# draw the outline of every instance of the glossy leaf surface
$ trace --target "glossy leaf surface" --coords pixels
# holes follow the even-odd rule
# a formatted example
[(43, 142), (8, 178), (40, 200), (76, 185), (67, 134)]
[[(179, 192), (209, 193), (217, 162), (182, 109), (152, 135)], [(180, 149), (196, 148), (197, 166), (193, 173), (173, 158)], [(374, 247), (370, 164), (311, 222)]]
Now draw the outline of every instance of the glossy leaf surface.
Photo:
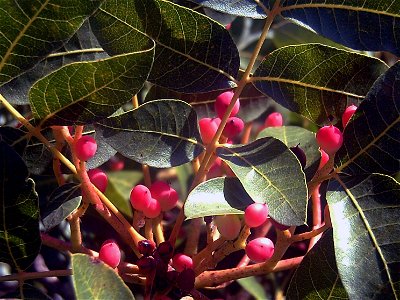
[(360, 105), (355, 114), (346, 127), (344, 131), (344, 144), (335, 156), (335, 163), (340, 171), (350, 174), (372, 173), (374, 172), (392, 175), (400, 171), (400, 166), (400, 63), (397, 63), (378, 79), (364, 100)]
[(135, 44), (146, 36), (152, 38), (156, 43), (155, 61), (148, 81), (167, 88), (182, 92), (194, 93), (229, 88), (234, 86), (232, 80), (236, 78), (239, 67), (239, 57), (237, 49), (229, 33), (223, 26), (209, 18), (194, 11), (168, 1), (158, 0), (136, 0), (121, 2), (105, 1), (101, 7), (91, 19), (92, 24), (95, 29), (95, 33), (104, 49), (111, 55), (130, 52), (131, 44)]
[(330, 116), (339, 119), (349, 103), (361, 101), (379, 75), (387, 70), (387, 65), (378, 59), (318, 44), (305, 44), (285, 47), (274, 51), (263, 61), (254, 74), (253, 82), (260, 91), (270, 96), (281, 105), (292, 111), (300, 114), (318, 124), (323, 124), (328, 122)]
[(295, 156), (284, 143), (274, 138), (261, 138), (249, 144), (229, 147), (217, 148), (217, 155), (227, 163), (238, 178), (246, 191), (255, 202), (263, 203), (267, 203), (270, 211), (270, 216), (274, 218), (278, 223), (289, 225), (303, 225), (306, 217), (307, 191), (305, 180), (305, 174), (302, 172), (300, 164)]
[(243, 212), (246, 207), (254, 202), (246, 192), (238, 179), (229, 177), (218, 177), (206, 181), (200, 184), (194, 189), (189, 194), (184, 207), (185, 216), (189, 219), (207, 216), (230, 214), (243, 214)]
[(336, 259), (339, 273), (350, 299), (356, 298), (363, 299), (395, 299), (395, 295), (399, 296), (400, 290), (400, 275), (399, 271), (400, 253), (400, 243), (399, 239), (400, 225), (399, 219), (400, 211), (400, 184), (389, 176), (378, 174), (352, 176), (338, 175), (336, 179), (329, 182), (326, 195), (329, 206), (333, 229)]
[(239, 16), (255, 18), (259, 19), (266, 18), (267, 13), (259, 3), (263, 5), (267, 4), (269, 0), (262, 0), (258, 1), (250, 0), (243, 0), (238, 2), (237, 0), (191, 0), (205, 7), (208, 7), (218, 11), (230, 14)]
[(0, 227), (0, 261), (7, 263), (18, 270), (22, 271), (28, 268), (32, 263), (39, 252), (41, 246), (41, 242), (39, 228), (39, 211), (38, 196), (34, 187), (34, 181), (28, 177), (28, 171), (21, 157), (8, 145), (4, 142), (0, 140)]
[(117, 300), (124, 299), (128, 300), (135, 299), (132, 293), (115, 271), (99, 260), (84, 254), (72, 254), (71, 258), (73, 275), (72, 277), (75, 293), (77, 299), (102, 299)]
[(96, 131), (116, 150), (123, 155), (138, 162), (147, 164), (156, 167), (167, 167), (176, 166), (191, 161), (203, 151), (203, 146), (196, 141), (201, 141), (197, 126), (197, 118), (196, 114), (190, 105), (182, 101), (176, 100), (160, 100), (148, 102), (135, 109), (119, 115), (107, 118), (96, 125)]

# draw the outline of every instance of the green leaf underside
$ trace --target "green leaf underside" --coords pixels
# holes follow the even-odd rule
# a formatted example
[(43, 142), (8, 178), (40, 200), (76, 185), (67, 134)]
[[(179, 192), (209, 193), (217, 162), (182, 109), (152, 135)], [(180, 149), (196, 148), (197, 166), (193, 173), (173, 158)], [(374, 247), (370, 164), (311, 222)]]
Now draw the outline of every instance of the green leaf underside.
[(318, 169), (321, 156), (315, 136), (315, 133), (301, 127), (293, 126), (283, 126), (281, 127), (271, 127), (263, 129), (259, 134), (257, 138), (268, 137), (273, 137), (278, 139), (283, 142), (286, 146), (291, 147), (295, 147), (298, 145), (304, 152), (307, 158), (305, 170), (304, 171), (306, 175), (306, 180), (309, 181), (313, 176)]
[(6, 83), (32, 67), (41, 60), (53, 51), (61, 47), (75, 32), (82, 24), (87, 17), (97, 9), (101, 2), (97, 0), (50, 0), (20, 1), (17, 3), (11, 0), (0, 0), (0, 7), (0, 46), (0, 85)]
[(317, 244), (308, 252), (294, 273), (292, 278), (286, 295), (287, 299), (348, 299), (348, 296), (341, 282), (336, 265), (333, 240), (333, 231), (331, 229), (324, 233), (324, 234)]
[(400, 69), (400, 63), (397, 63), (378, 79), (347, 125), (344, 131), (344, 144), (335, 156), (335, 163), (338, 168), (337, 170), (348, 174), (377, 173), (381, 173), (391, 175), (399, 172), (400, 168)]
[(42, 126), (47, 125), (64, 125), (92, 123), (110, 115), (127, 102), (140, 90), (146, 80), (152, 64), (154, 48), (139, 52), (116, 56), (102, 60), (91, 62), (78, 62), (63, 67), (40, 80), (32, 88), (29, 94), (33, 117), (41, 122)]
[(0, 218), (0, 261), (7, 263), (18, 270), (22, 271), (30, 266), (39, 252), (41, 246), (41, 242), (39, 228), (39, 213), (38, 196), (34, 188), (34, 183), (32, 179), (27, 179), (28, 175), (28, 171), (21, 157), (9, 146), (5, 142), (0, 141)]
[(115, 3), (107, 0), (91, 19), (95, 34), (106, 51), (110, 54), (116, 54), (130, 52), (131, 43), (136, 43), (136, 39), (140, 39), (140, 35), (150, 37), (156, 42), (155, 59), (149, 78), (150, 82), (181, 92), (205, 92), (213, 90), (230, 88), (234, 86), (233, 80), (237, 75), (239, 67), (239, 58), (238, 51), (228, 31), (221, 25), (209, 18), (194, 11), (167, 1), (157, 0), (135, 0)]
[(329, 205), (333, 229), (336, 259), (339, 273), (350, 299), (398, 299), (400, 292), (400, 275), (399, 271), (400, 261), (400, 243), (399, 239), (400, 225), (399, 219), (400, 213), (400, 184), (391, 177), (380, 174), (354, 176), (337, 175), (336, 179), (329, 182), (327, 190), (327, 200)]
[(246, 192), (238, 179), (229, 177), (218, 177), (206, 181), (200, 184), (190, 192), (184, 206), (185, 215), (187, 219), (191, 219), (200, 217), (220, 215), (231, 214), (242, 214), (246, 207), (254, 202)]
[(270, 216), (274, 218), (278, 223), (289, 225), (300, 225), (304, 224), (306, 218), (307, 190), (305, 176), (296, 157), (284, 143), (274, 138), (261, 138), (249, 144), (229, 147), (217, 148), (217, 155), (227, 163), (238, 178), (246, 191), (255, 202), (267, 203), (270, 211)]
[(132, 293), (115, 271), (101, 261), (84, 254), (72, 254), (71, 258), (73, 275), (72, 277), (75, 293), (77, 299), (96, 299), (119, 300), (123, 299), (126, 300), (135, 299)]
[(252, 276), (250, 277), (242, 278), (237, 280), (238, 284), (242, 286), (245, 290), (257, 300), (263, 300), (268, 299), (268, 297), (266, 293), (265, 288), (258, 280), (256, 276)]
[(256, 19), (262, 19), (267, 17), (267, 12), (263, 9), (262, 5), (267, 6), (269, 0), (261, 0), (259, 1), (249, 0), (191, 0), (205, 7), (211, 8), (221, 12), (244, 17), (248, 17)]
[(270, 96), (280, 104), (290, 110), (300, 114), (318, 124), (325, 124), (330, 116), (339, 120), (348, 104), (353, 102), (358, 103), (363, 99), (374, 82), (380, 75), (387, 70), (387, 65), (378, 59), (355, 53), (319, 44), (302, 44), (304, 45), (287, 46), (274, 51), (262, 62), (254, 74), (253, 83), (263, 93)]
[(187, 103), (177, 100), (159, 100), (146, 103), (135, 109), (119, 115), (107, 118), (96, 125), (96, 132), (102, 135), (106, 142), (121, 154), (140, 163), (144, 163), (154, 167), (165, 168), (180, 165), (193, 160), (196, 157), (203, 151), (203, 146), (197, 142), (201, 140), (198, 130), (196, 113)]

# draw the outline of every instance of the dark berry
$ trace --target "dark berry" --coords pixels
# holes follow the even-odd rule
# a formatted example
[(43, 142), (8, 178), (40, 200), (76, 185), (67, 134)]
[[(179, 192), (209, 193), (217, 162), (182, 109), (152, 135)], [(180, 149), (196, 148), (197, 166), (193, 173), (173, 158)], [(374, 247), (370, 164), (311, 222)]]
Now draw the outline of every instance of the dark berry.
[(141, 240), (140, 242), (139, 240), (138, 247), (139, 253), (140, 253), (145, 256), (148, 256), (152, 254), (156, 246), (154, 242), (149, 240)]

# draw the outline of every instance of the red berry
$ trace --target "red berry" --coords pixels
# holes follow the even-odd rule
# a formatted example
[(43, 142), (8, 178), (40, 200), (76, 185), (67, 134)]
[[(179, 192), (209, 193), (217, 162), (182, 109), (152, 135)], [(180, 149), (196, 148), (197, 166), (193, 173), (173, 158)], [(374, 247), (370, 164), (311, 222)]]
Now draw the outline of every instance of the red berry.
[(300, 163), (302, 167), (302, 169), (304, 169), (306, 165), (306, 156), (303, 150), (298, 145), (295, 147), (290, 147), (290, 149), (296, 156)]
[(281, 127), (283, 124), (283, 119), (282, 114), (278, 112), (274, 112), (274, 113), (269, 114), (265, 121), (264, 126), (264, 128), (271, 127)]
[(161, 181), (156, 181), (151, 185), (150, 190), (152, 197), (157, 200), (160, 204), (161, 208), (162, 211), (166, 211), (170, 210), (175, 207), (178, 201), (179, 197), (179, 196), (175, 189), (173, 189), (170, 185), (165, 182)]
[[(227, 91), (222, 93), (216, 98), (215, 105), (215, 109), (217, 114), (219, 118), (222, 118), (231, 102), (234, 92), (232, 91)], [(239, 98), (235, 103), (235, 104), (232, 111), (229, 116), (230, 117), (234, 117), (238, 112), (240, 108), (240, 103)]]
[(321, 157), (318, 169), (320, 170), (329, 160), (329, 156), (324, 150), (320, 149), (319, 150), (321, 154)]
[(161, 208), (160, 204), (156, 199), (152, 198), (151, 197), (149, 204), (146, 208), (143, 209), (143, 214), (148, 218), (156, 218), (161, 212)]
[(241, 222), (238, 216), (236, 215), (224, 215), (222, 216), (216, 216), (214, 220), (215, 223), (221, 236), (228, 240), (233, 240), (238, 237), (239, 234), (241, 229)]
[(151, 256), (144, 256), (140, 258), (139, 258), (137, 262), (136, 263), (139, 269), (139, 273), (146, 276), (150, 274), (154, 271), (156, 267), (156, 263), (154, 258)]
[(216, 121), (216, 118), (212, 119), (213, 118), (201, 118), (199, 122), (199, 126), (201, 137), (203, 141), (205, 144), (209, 144), (213, 138), (218, 128), (220, 121), (219, 117)]
[(102, 245), (99, 252), (99, 259), (110, 266), (111, 268), (115, 268), (119, 265), (121, 257), (121, 252), (118, 245), (117, 244), (114, 240), (106, 240)]
[(228, 30), (230, 30), (232, 25), (232, 23), (229, 23), (225, 25), (225, 29)]
[(342, 145), (343, 143), (343, 136), (340, 130), (336, 127), (332, 125), (328, 126), (325, 126), (319, 129), (316, 135), (316, 138), (317, 142), (322, 150), (329, 154), (333, 154), (337, 152)]
[(145, 256), (148, 256), (152, 254), (156, 246), (154, 242), (150, 240), (142, 240), (138, 242), (138, 249), (139, 253)]
[(163, 261), (167, 262), (171, 259), (173, 255), (174, 249), (172, 245), (169, 241), (167, 241), (159, 244), (156, 251), (159, 256)]
[(190, 292), (194, 287), (195, 283), (195, 278), (196, 276), (194, 270), (189, 268), (184, 270), (178, 275), (177, 282), (177, 286), (182, 290), (186, 292)]
[(241, 133), (244, 127), (244, 123), (240, 118), (236, 117), (230, 117), (227, 121), (227, 122), (222, 134), (226, 137), (230, 138), (234, 138), (236, 136), (240, 133)]
[(115, 157), (111, 157), (108, 162), (108, 163), (110, 170), (115, 171), (119, 171), (123, 169), (125, 164), (124, 161), (119, 159), (120, 158)]
[(269, 212), (269, 210), (267, 204), (258, 203), (254, 203), (250, 205), (245, 209), (244, 219), (245, 217), (245, 222), (248, 227), (257, 227), (263, 224), (267, 219)]
[(108, 184), (108, 180), (107, 176), (101, 169), (97, 168), (96, 168), (88, 171), (87, 173), (90, 180), (102, 193), (104, 193), (106, 189)]
[(142, 185), (136, 185), (132, 190), (130, 194), (130, 201), (133, 208), (139, 211), (142, 211), (148, 207), (150, 202), (152, 198), (151, 194), (149, 190), (146, 186)]
[(75, 149), (76, 155), (79, 159), (83, 161), (87, 161), (88, 160), (94, 156), (97, 150), (97, 145), (96, 141), (93, 137), (89, 136), (83, 136), (79, 139), (78, 139), (75, 145)]
[(221, 158), (217, 157), (216, 159), (210, 168), (207, 174), (207, 179), (218, 177), (222, 176), (222, 172), (221, 165), (222, 167), (222, 162)]
[(192, 258), (184, 254), (180, 253), (176, 254), (175, 254), (172, 259), (172, 267), (179, 272), (180, 272), (188, 268), (193, 268), (193, 262)]
[(266, 261), (272, 257), (274, 252), (274, 246), (273, 242), (269, 239), (264, 237), (260, 237), (252, 240), (246, 245), (245, 249), (246, 253), (250, 260), (251, 260), (257, 263)]
[(279, 223), (272, 218), (270, 218), (270, 222), (274, 225), (275, 228), (281, 231), (282, 231), (286, 230), (290, 228), (291, 227), (280, 223)]
[(346, 126), (350, 119), (353, 115), (357, 109), (357, 106), (353, 105), (351, 105), (347, 107), (342, 116), (342, 122), (343, 128), (346, 127)]

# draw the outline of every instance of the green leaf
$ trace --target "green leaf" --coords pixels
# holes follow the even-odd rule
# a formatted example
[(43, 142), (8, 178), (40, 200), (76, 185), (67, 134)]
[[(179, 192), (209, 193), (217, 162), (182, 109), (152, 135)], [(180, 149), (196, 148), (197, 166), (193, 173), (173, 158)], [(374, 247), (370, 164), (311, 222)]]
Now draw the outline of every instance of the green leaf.
[(80, 62), (67, 65), (52, 73), (35, 83), (31, 89), (29, 95), (33, 116), (43, 126), (81, 124), (93, 123), (110, 115), (127, 102), (140, 90), (146, 80), (152, 64), (154, 52), (154, 47), (143, 51), (120, 55), (93, 62)]
[(333, 232), (331, 228), (326, 232), (325, 232), (319, 241), (305, 256), (293, 275), (286, 295), (287, 299), (348, 299), (348, 296), (339, 276), (336, 264), (333, 240)]
[(101, 2), (98, 0), (51, 0), (29, 1), (20, 1), (16, 3), (12, 0), (0, 0), (0, 33), (0, 85), (6, 83), (32, 67), (53, 51), (59, 49), (75, 32), (81, 26), (85, 19), (97, 9)]
[(266, 128), (259, 133), (258, 138), (267, 137), (273, 137), (278, 139), (284, 143), (288, 147), (295, 147), (298, 145), (305, 153), (307, 159), (306, 166), (304, 171), (306, 175), (306, 180), (309, 181), (313, 176), (318, 169), (321, 156), (317, 142), (316, 143), (315, 133), (301, 127), (293, 126), (283, 126), (281, 127), (272, 127)]
[(115, 271), (99, 260), (84, 254), (72, 254), (71, 258), (73, 275), (72, 277), (75, 293), (77, 299), (97, 299), (118, 300), (125, 299), (123, 300), (135, 299), (132, 293)]
[(263, 300), (268, 299), (268, 297), (265, 291), (265, 289), (262, 285), (257, 279), (257, 277), (251, 276), (253, 277), (249, 277), (238, 279), (237, 281), (243, 288), (257, 300)]
[(20, 271), (27, 269), (32, 263), (39, 252), (41, 246), (41, 242), (39, 228), (39, 213), (38, 196), (34, 187), (34, 181), (28, 177), (28, 171), (21, 157), (9, 146), (4, 142), (0, 140), (0, 227), (0, 261), (5, 262)]
[(48, 231), (52, 228), (58, 225), (70, 215), (73, 211), (79, 207), (82, 198), (81, 194), (80, 185), (75, 183), (68, 183), (59, 187), (55, 190), (51, 194), (49, 199), (46, 204), (46, 208), (42, 212), (42, 221), (45, 231)]
[(201, 140), (199, 134), (197, 124), (197, 116), (191, 106), (182, 101), (176, 100), (159, 100), (145, 103), (138, 108), (116, 116), (110, 117), (96, 124), (96, 132), (102, 135), (106, 142), (121, 154), (140, 163), (148, 164), (150, 166), (162, 168), (176, 166), (191, 161), (203, 151), (203, 146), (197, 142)]
[(328, 184), (326, 197), (329, 205), (333, 229), (336, 260), (341, 279), (350, 299), (397, 299), (400, 294), (400, 280), (399, 265), (400, 243), (399, 239), (400, 225), (399, 219), (400, 213), (400, 184), (391, 177), (380, 174), (371, 174), (367, 175), (351, 176), (338, 175)]
[(306, 219), (307, 191), (305, 175), (301, 169), (301, 165), (295, 156), (284, 143), (274, 138), (262, 138), (246, 145), (237, 145), (230, 147), (217, 148), (217, 155), (227, 163), (238, 178), (246, 191), (255, 202), (264, 203), (268, 204), (271, 216), (279, 223), (287, 225), (303, 225)]
[(147, 36), (153, 39), (156, 45), (155, 61), (148, 81), (158, 85), (181, 92), (192, 93), (231, 88), (235, 85), (232, 81), (236, 78), (239, 67), (239, 58), (238, 51), (229, 33), (223, 26), (209, 18), (194, 11), (168, 1), (158, 0), (134, 0), (130, 1), (105, 1), (101, 7), (91, 19), (95, 34), (106, 51), (112, 55), (121, 53), (130, 52), (137, 40)]
[(242, 214), (246, 207), (254, 202), (253, 201), (246, 192), (238, 179), (229, 177), (218, 177), (206, 181), (200, 184), (190, 192), (184, 206), (185, 218), (190, 219), (207, 216), (231, 214)]
[(347, 125), (344, 131), (344, 143), (335, 156), (335, 163), (338, 167), (337, 171), (343, 172), (349, 174), (373, 173), (374, 172), (393, 175), (399, 172), (400, 168), (400, 135), (400, 63), (397, 63), (378, 79)]
[(38, 287), (25, 283), (24, 282), (22, 289), (22, 296), (21, 294), (21, 290), (19, 289), (13, 292), (2, 295), (3, 299), (14, 299), (35, 300), (52, 300), (53, 298), (46, 294)]
[(130, 198), (130, 193), (133, 187), (141, 181), (143, 176), (142, 172), (134, 171), (119, 171), (115, 172), (107, 172), (108, 181), (108, 185), (105, 194), (116, 207), (123, 213), (127, 216), (133, 217), (131, 205), (129, 200)]
[(257, 88), (265, 94), (270, 96), (281, 105), (292, 111), (300, 114), (318, 124), (325, 124), (331, 116), (339, 120), (348, 104), (354, 102), (358, 103), (363, 99), (378, 76), (387, 70), (386, 64), (378, 59), (355, 53), (318, 44), (305, 44), (280, 48), (271, 53), (261, 64), (256, 71), (252, 80)]

